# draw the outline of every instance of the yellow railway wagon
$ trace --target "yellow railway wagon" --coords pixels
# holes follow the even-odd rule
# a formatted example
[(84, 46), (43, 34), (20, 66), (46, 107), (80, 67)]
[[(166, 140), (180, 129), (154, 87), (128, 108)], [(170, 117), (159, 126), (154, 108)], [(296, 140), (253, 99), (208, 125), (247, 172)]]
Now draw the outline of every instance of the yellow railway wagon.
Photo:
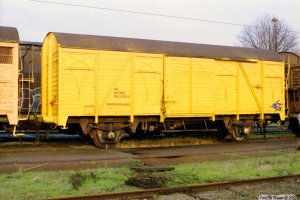
[(277, 54), (268, 50), (218, 46), (149, 40), (84, 35), (60, 33), (49, 33), (45, 38), (42, 49), (42, 115), (45, 122), (71, 129), (78, 123), (84, 134), (89, 134), (97, 146), (104, 148), (119, 141), (125, 130), (131, 133), (142, 131), (146, 133), (158, 131), (166, 133), (180, 131), (215, 131), (228, 129), (235, 140), (244, 140), (250, 134), (253, 121), (285, 119), (284, 78), (284, 67)]
[(19, 37), (18, 32), (16, 28), (8, 27), (4, 27), (0, 26), (0, 106), (0, 121), (3, 125), (7, 124), (16, 126), (19, 120), (18, 115), (18, 81), (19, 51), (19, 47), (18, 49), (19, 41)]
[(166, 117), (210, 117), (214, 119), (219, 115), (235, 115), (238, 121), (241, 115), (259, 115), (262, 120), (265, 115), (278, 113), (281, 119), (285, 119), (284, 107), (279, 110), (274, 110), (274, 106), (284, 106), (284, 86), (283, 67), (281, 62), (261, 61), (234, 61), (198, 58), (165, 57), (165, 87), (164, 89), (165, 95)]

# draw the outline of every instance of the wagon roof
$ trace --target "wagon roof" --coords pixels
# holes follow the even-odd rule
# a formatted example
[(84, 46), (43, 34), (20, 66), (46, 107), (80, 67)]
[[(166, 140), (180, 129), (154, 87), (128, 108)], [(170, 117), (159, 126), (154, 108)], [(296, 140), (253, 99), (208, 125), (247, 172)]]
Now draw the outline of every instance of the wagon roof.
[(8, 27), (0, 26), (0, 41), (11, 42), (19, 42), (19, 35), (17, 29), (13, 27)]
[(300, 57), (300, 52), (295, 52), (286, 51), (282, 52), (279, 52), (279, 54), (292, 54), (298, 57)]
[(58, 43), (63, 47), (77, 48), (94, 49), (108, 50), (119, 51), (140, 52), (155, 53), (163, 53), (170, 56), (192, 57), (209, 58), (217, 59), (234, 60), (239, 60), (244, 61), (253, 59), (273, 61), (281, 61), (279, 55), (275, 52), (270, 50), (249, 48), (235, 47), (202, 44), (188, 43), (152, 40), (125, 38), (103, 36), (83, 35), (79, 34), (57, 33), (53, 33), (55, 36)]

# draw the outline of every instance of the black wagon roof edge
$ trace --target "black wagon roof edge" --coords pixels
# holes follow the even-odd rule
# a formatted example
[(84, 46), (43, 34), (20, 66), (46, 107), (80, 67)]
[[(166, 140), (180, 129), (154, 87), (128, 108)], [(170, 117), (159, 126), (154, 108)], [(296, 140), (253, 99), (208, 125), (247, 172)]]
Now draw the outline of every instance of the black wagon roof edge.
[(51, 32), (47, 35), (53, 33), (57, 41), (62, 47), (73, 48), (93, 49), (117, 51), (137, 52), (152, 53), (162, 53), (168, 56), (188, 57), (207, 58), (227, 60), (231, 60), (246, 61), (254, 59), (256, 60), (275, 61), (281, 61), (279, 54), (274, 51), (265, 49), (251, 48), (227, 46), (204, 44), (190, 43), (180, 42), (166, 41), (143, 39), (127, 38), (107, 36), (87, 35), (81, 34), (67, 33)]

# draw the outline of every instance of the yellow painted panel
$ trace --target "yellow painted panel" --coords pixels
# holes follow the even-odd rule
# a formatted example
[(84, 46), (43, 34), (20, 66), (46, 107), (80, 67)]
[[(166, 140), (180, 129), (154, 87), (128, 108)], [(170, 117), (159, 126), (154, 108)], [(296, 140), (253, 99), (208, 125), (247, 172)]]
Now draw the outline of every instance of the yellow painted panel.
[(95, 112), (94, 108), (95, 98), (95, 76), (94, 76), (96, 65), (95, 55), (94, 51), (90, 50), (84, 50), (86, 51), (78, 50), (74, 51), (67, 49), (62, 49), (62, 66), (61, 83), (62, 91), (59, 93), (61, 94), (59, 100), (61, 113), (60, 114), (64, 116), (84, 116), (89, 114), (93, 116)]
[(0, 42), (0, 106), (1, 104), (0, 111), (0, 115), (6, 115), (8, 119), (10, 125), (18, 125), (18, 57), (19, 59), (18, 52), (18, 43), (14, 43)]
[[(178, 116), (187, 116), (192, 117), (222, 115), (256, 114), (260, 115), (266, 113), (277, 113), (284, 117), (284, 109), (276, 112), (272, 106), (278, 99), (284, 103), (283, 68), (282, 63), (270, 62), (248, 62), (226, 61), (206, 59), (165, 57), (165, 96), (166, 117)], [(277, 89), (282, 87), (282, 91)]]
[(236, 62), (228, 61), (215, 61), (215, 63), (213, 67), (215, 71), (214, 81), (215, 79), (214, 86), (214, 99), (211, 99), (214, 101), (214, 105), (215, 113), (218, 114), (232, 114), (236, 113), (237, 107), (237, 64)]
[(42, 104), (41, 105), (42, 115), (45, 119), (45, 117), (49, 117), (49, 112), (48, 114), (49, 108), (48, 87), (48, 82), (49, 84), (48, 77), (48, 60), (49, 38), (49, 34), (44, 40), (42, 48), (41, 61), (41, 98), (42, 96), (41, 100)]
[(77, 116), (95, 116), (96, 121), (98, 116), (121, 116), (144, 115), (161, 115), (162, 93), (162, 79), (163, 59), (162, 55), (107, 51), (60, 48), (50, 36), (44, 41), (49, 40), (43, 44), (43, 70), (42, 79), (51, 84), (43, 84), (43, 102), (47, 104), (43, 108), (43, 115), (46, 122), (53, 122), (62, 126), (66, 125), (68, 117)]
[(285, 94), (284, 85), (284, 74), (283, 63), (269, 62), (264, 62), (264, 84), (265, 88), (264, 93), (264, 99), (265, 103), (264, 105), (264, 109), (266, 113), (274, 113), (276, 110), (271, 106), (278, 101), (282, 105), (282, 109), (284, 112), (284, 105), (285, 107), (284, 100), (284, 92)]
[(189, 60), (188, 58), (180, 58), (166, 57), (165, 60), (165, 91), (164, 100), (166, 108), (166, 116), (173, 115), (179, 115), (189, 113), (190, 111), (189, 106), (190, 108), (189, 101), (190, 97), (189, 86), (190, 85)]
[(251, 63), (247, 63), (227, 61), (216, 61), (218, 65), (216, 72), (219, 78), (216, 78), (215, 91), (216, 96), (215, 103), (216, 114), (252, 114), (277, 113), (284, 117), (284, 107), (281, 111), (277, 111), (272, 108), (272, 104), (279, 100), (284, 103), (284, 95), (283, 68), (282, 63), (259, 62)]
[(134, 59), (134, 68), (133, 72), (134, 84), (134, 115), (160, 115), (161, 111), (162, 95), (162, 87), (163, 65), (163, 57), (159, 55), (147, 54), (135, 54)]
[(206, 59), (195, 58), (193, 59), (189, 58), (169, 57), (165, 57), (165, 99), (166, 113), (167, 117), (178, 116), (196, 116), (201, 115), (211, 116), (213, 113), (213, 81), (212, 60)]
[(98, 51), (97, 55), (98, 65), (98, 112), (99, 116), (130, 116), (131, 96), (131, 78), (132, 56), (130, 53), (122, 52)]
[(190, 81), (191, 85), (190, 87), (191, 95), (191, 103), (190, 107), (193, 114), (213, 115), (214, 105), (212, 99), (214, 96), (213, 90), (213, 86), (214, 82), (213, 77), (214, 72), (213, 71), (213, 60), (207, 59), (202, 59), (198, 58), (196, 59), (191, 59), (191, 69), (190, 67), (191, 73), (191, 77), (192, 81)]
[[(239, 80), (240, 80), (239, 84), (240, 92), (239, 90), (240, 113), (259, 113), (260, 111), (260, 107), (262, 104), (262, 99), (261, 97), (262, 93), (261, 66), (259, 62), (255, 62), (257, 63), (242, 63), (242, 67), (244, 68), (245, 73), (244, 75), (240, 68), (239, 69)], [(245, 77), (245, 75), (248, 77), (250, 83), (254, 93), (252, 93), (250, 88)], [(255, 97), (256, 95), (259, 104), (258, 106)]]
[(98, 114), (101, 116), (121, 116), (140, 115), (160, 115), (162, 98), (162, 71), (163, 61), (162, 56), (159, 56), (151, 54), (146, 54), (122, 52), (99, 51), (97, 61), (98, 59), (98, 109)]
[(56, 39), (52, 33), (47, 35), (44, 41), (42, 49), (42, 60), (41, 75), (42, 97), (42, 114), (44, 121), (49, 122), (58, 123), (57, 118), (58, 120), (58, 116), (59, 95), (58, 91), (59, 83), (59, 63), (60, 59), (58, 54), (59, 48), (57, 44)]

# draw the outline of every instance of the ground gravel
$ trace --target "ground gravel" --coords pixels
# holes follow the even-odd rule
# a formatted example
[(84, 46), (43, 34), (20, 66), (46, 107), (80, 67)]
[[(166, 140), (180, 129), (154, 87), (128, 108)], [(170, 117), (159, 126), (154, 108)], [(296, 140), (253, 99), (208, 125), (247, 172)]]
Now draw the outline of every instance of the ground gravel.
[(258, 199), (259, 195), (271, 195), (294, 194), (299, 194), (300, 190), (300, 179), (296, 180), (295, 179), (291, 180), (283, 181), (271, 183), (264, 183), (258, 184), (246, 185), (235, 187), (230, 187), (226, 189), (203, 192), (198, 194), (182, 194), (178, 193), (170, 195), (162, 195), (155, 198), (158, 200), (230, 200), (234, 199), (245, 200), (249, 200)]
[(174, 193), (176, 194), (166, 195), (162, 195), (157, 198), (157, 200), (195, 200), (195, 198), (189, 195), (180, 193)]

